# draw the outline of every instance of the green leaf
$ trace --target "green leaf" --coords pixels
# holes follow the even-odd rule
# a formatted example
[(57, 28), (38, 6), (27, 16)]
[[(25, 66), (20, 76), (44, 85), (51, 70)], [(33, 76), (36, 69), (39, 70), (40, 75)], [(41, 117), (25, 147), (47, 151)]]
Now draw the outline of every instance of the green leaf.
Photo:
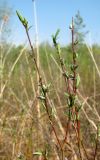
[(23, 24), (24, 20), (24, 19), (18, 11), (16, 11), (16, 13), (19, 19)]
[(79, 54), (76, 52), (75, 54), (75, 58), (78, 58)]
[(48, 88), (46, 85), (42, 85), (44, 86), (42, 87), (44, 92), (47, 92)]
[(17, 10), (16, 13), (19, 19), (25, 28), (26, 29), (28, 29), (28, 21), (23, 17), (21, 15)]
[(74, 43), (74, 45), (77, 45), (78, 44), (78, 40), (77, 39)]
[(56, 111), (54, 105), (51, 109), (51, 117), (52, 115), (55, 119), (56, 117)]
[(45, 93), (49, 91), (48, 90), (51, 84), (47, 84), (49, 85), (43, 85), (43, 90)]
[(63, 72), (63, 76), (66, 76), (64, 77), (69, 78), (69, 76), (68, 72), (64, 73)]
[(98, 136), (100, 139), (100, 126), (98, 124)]
[(69, 107), (73, 107), (75, 103), (75, 96), (72, 94), (70, 94), (68, 100), (68, 105)]
[(56, 40), (53, 34), (52, 37), (52, 38), (54, 46), (58, 45), (57, 44)]
[(61, 49), (60, 44), (57, 44), (57, 48), (60, 55), (61, 52)]
[(32, 27), (31, 25), (28, 29), (28, 32)]
[(80, 82), (80, 77), (78, 73), (76, 80), (76, 87), (78, 87)]
[(72, 81), (73, 80), (75, 79), (73, 74), (70, 74), (69, 77)]
[(56, 40), (60, 32), (60, 29), (58, 29), (55, 34), (55, 38)]
[(60, 30), (58, 29), (55, 34), (56, 35), (52, 35), (52, 39), (55, 46), (57, 46), (58, 42), (57, 44), (57, 40)]
[(64, 93), (66, 97), (69, 97), (69, 94), (66, 92)]
[(37, 97), (41, 100), (45, 100), (45, 97), (43, 96), (39, 96)]
[(78, 68), (78, 65), (75, 65), (71, 64), (70, 67), (71, 71), (73, 71)]
[(70, 24), (69, 29), (73, 30), (72, 29), (72, 24)]
[(81, 103), (77, 108), (77, 112), (80, 112), (83, 106), (83, 103)]
[(34, 152), (33, 155), (36, 156), (42, 156), (43, 154), (44, 153), (40, 152), (36, 151), (38, 152)]

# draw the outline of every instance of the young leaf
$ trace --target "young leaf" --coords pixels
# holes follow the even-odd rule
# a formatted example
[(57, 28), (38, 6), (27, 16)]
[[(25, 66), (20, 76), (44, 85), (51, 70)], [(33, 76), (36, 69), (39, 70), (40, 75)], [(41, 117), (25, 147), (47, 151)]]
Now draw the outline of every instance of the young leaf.
[(78, 87), (80, 82), (80, 77), (78, 73), (76, 80), (76, 87)]
[(56, 40), (54, 35), (52, 35), (52, 38), (54, 46), (58, 45), (57, 44)]
[(52, 35), (52, 39), (55, 46), (57, 46), (57, 38), (60, 31), (59, 29), (58, 29), (55, 34), (56, 35)]
[(77, 39), (74, 43), (74, 45), (77, 45), (78, 44), (78, 40)]
[(16, 13), (19, 19), (25, 28), (26, 29), (28, 29), (28, 21), (23, 17), (21, 15), (17, 10)]
[(60, 29), (59, 29), (56, 31), (55, 38), (57, 41), (57, 38), (60, 32)]
[(98, 124), (98, 137), (100, 137), (100, 126)]
[(51, 84), (47, 84), (49, 85), (43, 85), (43, 90), (45, 93), (49, 91), (48, 90)]
[(28, 29), (28, 32), (32, 27), (31, 25)]
[(83, 103), (82, 103), (78, 106), (77, 107), (77, 112), (80, 112), (83, 106)]
[(79, 56), (77, 52), (75, 54), (75, 58), (79, 58), (77, 57)]
[(72, 94), (70, 94), (68, 100), (68, 105), (69, 107), (73, 107), (75, 103), (75, 96)]
[(54, 105), (51, 109), (51, 116), (55, 118), (56, 118), (56, 111), (54, 107)]
[(74, 75), (70, 74), (69, 77), (71, 80), (74, 80), (74, 78), (75, 80)]
[(66, 92), (64, 93), (66, 97), (69, 97), (69, 94)]
[(34, 152), (33, 155), (36, 156), (42, 156), (44, 154), (41, 152)]
[(69, 29), (73, 30), (72, 29), (72, 24), (70, 24)]
[(70, 67), (71, 71), (73, 71), (78, 68), (78, 65), (75, 65), (71, 64)]
[(43, 96), (39, 96), (37, 97), (41, 100), (45, 100), (45, 97)]
[(19, 19), (23, 24), (24, 20), (24, 19), (18, 11), (16, 11), (16, 13)]
[(68, 72), (64, 73), (63, 72), (63, 76), (66, 76), (64, 77), (69, 78), (69, 76)]

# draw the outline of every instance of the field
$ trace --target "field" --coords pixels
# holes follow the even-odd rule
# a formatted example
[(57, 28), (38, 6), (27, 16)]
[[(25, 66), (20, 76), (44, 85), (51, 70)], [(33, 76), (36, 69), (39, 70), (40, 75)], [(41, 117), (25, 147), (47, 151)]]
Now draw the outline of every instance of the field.
[(57, 39), (59, 32), (59, 30), (51, 37), (53, 42), (51, 46), (48, 42), (33, 46), (30, 40), (29, 32), (27, 28), (27, 21), (22, 22), (21, 16), (18, 12), (19, 19), (24, 26), (28, 39), (28, 44), (18, 45), (13, 45), (5, 42), (0, 45), (0, 160), (100, 160), (100, 87), (100, 46), (96, 44), (89, 45), (84, 43), (80, 44), (75, 44), (74, 39), (74, 30), (73, 19), (72, 22), (72, 28), (68, 29), (71, 32), (72, 40), (69, 44), (60, 46)]

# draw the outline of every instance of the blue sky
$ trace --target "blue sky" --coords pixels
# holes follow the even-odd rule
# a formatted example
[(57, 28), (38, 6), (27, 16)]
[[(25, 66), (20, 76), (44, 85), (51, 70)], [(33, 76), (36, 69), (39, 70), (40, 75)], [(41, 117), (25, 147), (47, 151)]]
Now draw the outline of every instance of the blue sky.
[[(77, 12), (77, 10), (80, 10), (81, 15), (83, 18), (86, 25), (86, 30), (88, 30), (91, 32), (90, 33), (87, 37), (87, 41), (90, 41), (99, 43), (100, 41), (100, 0), (35, 0), (36, 2), (37, 13), (38, 21), (39, 40), (40, 42), (44, 41), (48, 41), (51, 42), (51, 36), (59, 27), (61, 31), (60, 33), (60, 37), (59, 41), (63, 44), (70, 42), (70, 35), (69, 24), (71, 23), (71, 19)], [(30, 31), (31, 37), (34, 42), (35, 32), (33, 10), (33, 5), (32, 0), (6, 0), (11, 7), (13, 8), (13, 12), (14, 14), (12, 20), (12, 24), (13, 28), (12, 33), (12, 38), (14, 42), (18, 44), (20, 43), (24, 43), (26, 39), (27, 39), (24, 31), (22, 26), (19, 21), (15, 13), (16, 10), (20, 11), (28, 20), (30, 25), (32, 25), (33, 26)]]

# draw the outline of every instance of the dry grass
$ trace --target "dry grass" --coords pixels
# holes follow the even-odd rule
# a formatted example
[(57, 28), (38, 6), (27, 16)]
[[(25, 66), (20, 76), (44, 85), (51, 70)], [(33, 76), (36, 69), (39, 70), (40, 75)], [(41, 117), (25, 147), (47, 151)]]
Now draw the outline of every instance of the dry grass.
[[(48, 159), (59, 160), (60, 151), (56, 139), (44, 108), (44, 103), (38, 102), (37, 97), (38, 80), (34, 66), (27, 52), (27, 45), (24, 46), (20, 51), (16, 59), (13, 63), (7, 62), (7, 57), (10, 53), (12, 46), (12, 44), (8, 50), (7, 54), (3, 54), (3, 47), (1, 47), (0, 57), (1, 55), (0, 64), (0, 160), (28, 160), (43, 159), (42, 155), (38, 157), (32, 154), (37, 151), (42, 151), (43, 153), (47, 153)], [(84, 160), (93, 160), (94, 156), (95, 148), (95, 144), (98, 124), (100, 124), (100, 111), (99, 106), (100, 94), (96, 92), (98, 86), (96, 77), (100, 78), (100, 70), (98, 65), (93, 54), (92, 48), (87, 46), (89, 52), (88, 52), (93, 62), (94, 68), (95, 69), (91, 70), (92, 74), (92, 79), (87, 79), (87, 81), (93, 81), (93, 93), (87, 96), (87, 91), (84, 90), (84, 84), (81, 84), (78, 93), (79, 99), (79, 103), (83, 103), (81, 114), (81, 131), (82, 141), (85, 147), (85, 150), (83, 144), (81, 150)], [(66, 111), (66, 98), (64, 95), (65, 89), (64, 82), (60, 65), (57, 59), (52, 54), (50, 58), (48, 52), (45, 46), (44, 53), (46, 58), (47, 66), (45, 69), (40, 60), (39, 64), (41, 69), (41, 74), (46, 85), (50, 81), (50, 89), (48, 95), (48, 102), (50, 106), (52, 106), (50, 111), (52, 114), (52, 120), (60, 141), (62, 144), (64, 135), (65, 137), (66, 127), (68, 119), (65, 113)], [(77, 138), (73, 128), (71, 128), (70, 134), (64, 148), (64, 152), (66, 159), (71, 160), (79, 160), (79, 156), (77, 144)], [(14, 72), (17, 67), (17, 65), (23, 58), (26, 65), (24, 69), (24, 65), (20, 63), (19, 71), (16, 75)], [(100, 153), (98, 152), (97, 160), (100, 160)], [(5, 69), (7, 66), (9, 64), (6, 74), (5, 73)], [(3, 23), (0, 30), (0, 33), (2, 33)], [(50, 61), (54, 62), (52, 67)], [(98, 148), (100, 145), (100, 141), (99, 143)]]

